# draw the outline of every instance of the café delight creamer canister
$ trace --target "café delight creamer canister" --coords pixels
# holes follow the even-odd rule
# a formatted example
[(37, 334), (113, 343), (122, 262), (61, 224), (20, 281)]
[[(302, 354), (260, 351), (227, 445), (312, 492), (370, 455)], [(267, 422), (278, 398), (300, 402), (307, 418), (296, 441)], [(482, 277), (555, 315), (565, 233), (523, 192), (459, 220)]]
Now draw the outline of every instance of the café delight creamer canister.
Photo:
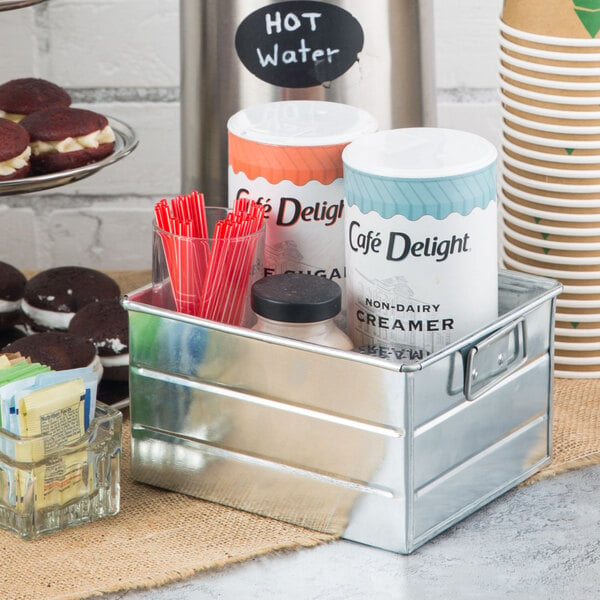
[(346, 147), (343, 153), (345, 198), (345, 239), (347, 310), (348, 333), (356, 346), (405, 344), (435, 350), (456, 340), (497, 318), (498, 299), (496, 167), (497, 151), (490, 142), (472, 133), (440, 128), (409, 128), (377, 132), (363, 136)]
[(236, 113), (228, 120), (228, 201), (231, 206), (237, 197), (251, 198), (265, 206), (266, 233), (264, 262), (266, 275), (286, 273), (299, 273), (317, 275), (336, 281), (344, 290), (345, 272), (343, 215), (346, 209), (344, 201), (342, 151), (353, 139), (377, 129), (376, 121), (368, 112), (346, 104), (309, 100), (273, 102), (249, 107)]

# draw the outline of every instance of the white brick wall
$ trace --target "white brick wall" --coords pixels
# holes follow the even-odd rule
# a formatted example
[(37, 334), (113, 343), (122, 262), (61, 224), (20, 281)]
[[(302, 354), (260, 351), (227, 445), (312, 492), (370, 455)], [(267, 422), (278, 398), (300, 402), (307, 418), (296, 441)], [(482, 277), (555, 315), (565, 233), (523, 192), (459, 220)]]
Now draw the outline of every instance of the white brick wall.
[[(152, 206), (159, 197), (175, 195), (179, 189), (179, 0), (51, 0), (28, 9), (0, 12), (0, 47), (5, 60), (0, 61), (0, 81), (26, 76), (40, 76), (60, 83), (72, 93), (76, 106), (85, 106), (124, 121), (134, 128), (140, 140), (139, 148), (130, 156), (93, 177), (43, 193), (0, 197), (0, 258), (26, 270), (65, 264), (77, 264), (107, 269), (149, 268), (151, 263), (150, 228)], [(497, 95), (497, 22), (502, 0), (434, 0), (436, 76), (438, 91), (438, 125), (472, 131), (499, 143), (499, 115)]]

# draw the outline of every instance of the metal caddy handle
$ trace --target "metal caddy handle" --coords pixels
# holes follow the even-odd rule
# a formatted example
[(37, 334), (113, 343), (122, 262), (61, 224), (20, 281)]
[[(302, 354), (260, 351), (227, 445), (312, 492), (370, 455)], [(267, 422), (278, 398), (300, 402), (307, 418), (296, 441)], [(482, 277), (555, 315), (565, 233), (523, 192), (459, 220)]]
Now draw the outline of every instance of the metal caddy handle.
[(472, 401), (486, 392), (520, 367), (527, 359), (525, 320), (523, 317), (498, 330), (472, 347), (467, 354), (464, 387), (464, 396), (467, 401)]

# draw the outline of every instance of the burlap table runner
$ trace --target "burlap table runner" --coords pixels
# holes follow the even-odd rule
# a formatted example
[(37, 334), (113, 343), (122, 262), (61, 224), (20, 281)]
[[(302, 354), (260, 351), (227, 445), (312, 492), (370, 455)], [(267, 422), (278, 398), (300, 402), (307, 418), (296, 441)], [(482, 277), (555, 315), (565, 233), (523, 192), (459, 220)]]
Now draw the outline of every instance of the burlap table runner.
[[(156, 586), (190, 576), (201, 571), (241, 561), (276, 550), (312, 546), (332, 540), (330, 536), (134, 482), (130, 477), (129, 460), (129, 422), (125, 411), (121, 484), (121, 510), (118, 515), (27, 542), (10, 533), (0, 531), (0, 598), (13, 600), (74, 599), (84, 598), (105, 592)], [(532, 482), (564, 470), (600, 462), (600, 380), (576, 380), (556, 379), (554, 409), (554, 456), (552, 464), (526, 483)], [(148, 273), (114, 273), (124, 291), (130, 291), (149, 281)]]

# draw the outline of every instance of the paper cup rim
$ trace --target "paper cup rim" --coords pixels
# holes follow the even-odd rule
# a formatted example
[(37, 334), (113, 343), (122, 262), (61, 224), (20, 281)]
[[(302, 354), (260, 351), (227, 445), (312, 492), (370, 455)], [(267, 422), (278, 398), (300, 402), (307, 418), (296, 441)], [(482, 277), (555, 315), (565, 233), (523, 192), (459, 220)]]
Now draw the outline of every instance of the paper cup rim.
[[(566, 140), (561, 140), (553, 138), (546, 138), (520, 132), (514, 129), (504, 122), (502, 123), (502, 133), (531, 144), (563, 149), (567, 148), (572, 149), (587, 149), (600, 150), (600, 141)], [(600, 151), (598, 155), (600, 158)]]
[(567, 329), (555, 327), (555, 335), (563, 337), (583, 338), (590, 337), (600, 337), (600, 329), (593, 328), (585, 329)]
[(564, 242), (558, 242), (550, 240), (546, 240), (539, 238), (531, 237), (515, 231), (511, 229), (505, 223), (501, 223), (501, 231), (513, 238), (526, 244), (542, 248), (577, 252), (594, 251), (600, 252), (600, 242), (592, 243)]
[(536, 106), (520, 102), (503, 94), (501, 90), (500, 97), (501, 103), (522, 112), (537, 116), (568, 120), (596, 120), (600, 121), (600, 111), (578, 111), (554, 109)]
[(600, 184), (572, 184), (556, 183), (532, 179), (512, 172), (500, 165), (500, 170), (503, 174), (507, 172), (510, 174), (510, 178), (516, 182), (527, 186), (536, 188), (547, 191), (556, 192), (576, 193), (587, 194), (595, 194), (600, 193)]
[[(600, 44), (598, 47), (598, 53), (583, 53), (554, 51), (520, 45), (505, 37), (500, 36), (499, 44), (501, 49), (504, 48), (518, 53), (536, 58), (559, 61), (572, 62), (600, 62)], [(515, 35), (512, 37), (519, 37)], [(560, 45), (565, 46), (565, 44)]]
[(596, 164), (600, 165), (600, 154), (596, 155), (590, 155), (556, 154), (546, 153), (521, 146), (515, 144), (504, 136), (502, 140), (502, 145), (508, 149), (516, 153), (529, 158), (550, 162), (570, 164)]
[(569, 285), (563, 284), (563, 288), (562, 293), (565, 294), (575, 295), (579, 294), (583, 295), (596, 294), (600, 294), (600, 283), (597, 285)]
[(596, 229), (571, 228), (567, 227), (557, 227), (546, 225), (540, 225), (522, 220), (506, 212), (501, 205), (500, 208), (501, 216), (508, 221), (512, 222), (516, 225), (525, 229), (542, 233), (573, 237), (587, 237), (596, 236), (600, 237), (600, 228)]
[(596, 322), (600, 323), (600, 313), (596, 314), (586, 314), (566, 313), (558, 312), (558, 310), (555, 314), (556, 321), (564, 322), (562, 321), (583, 323)]
[(500, 78), (499, 85), (501, 89), (505, 89), (520, 96), (539, 101), (557, 104), (584, 105), (596, 106), (600, 104), (600, 96), (561, 96), (550, 93), (552, 92), (545, 93), (518, 87)]
[(527, 41), (537, 43), (567, 47), (579, 47), (592, 48), (596, 47), (600, 49), (600, 39), (576, 38), (564, 38), (556, 36), (548, 36), (529, 32), (517, 29), (507, 24), (500, 18), (498, 18), (500, 31), (501, 31), (513, 37)]
[(600, 194), (598, 199), (566, 199), (561, 197), (557, 198), (538, 195), (514, 187), (506, 178), (510, 176), (510, 172), (505, 172), (505, 170), (500, 168), (501, 179), (500, 184), (500, 191), (505, 191), (516, 196), (523, 200), (545, 205), (566, 208), (600, 208)]
[(563, 371), (555, 367), (554, 370), (554, 377), (565, 379), (594, 379), (600, 377), (600, 371)]
[(600, 91), (600, 82), (567, 82), (559, 80), (553, 80), (542, 77), (537, 77), (526, 75), (507, 69), (504, 65), (500, 64), (498, 68), (499, 75), (504, 75), (515, 81), (533, 86), (554, 89), (558, 89), (564, 91)]
[(513, 57), (503, 51), (502, 47), (500, 47), (499, 54), (500, 60), (513, 66), (538, 73), (542, 74), (571, 76), (580, 77), (600, 77), (600, 67), (562, 67), (551, 65), (547, 65), (539, 63), (534, 63)]
[(565, 271), (558, 269), (538, 267), (534, 265), (529, 265), (507, 256), (502, 247), (501, 252), (502, 260), (505, 264), (516, 268), (527, 273), (558, 279), (586, 280), (591, 279), (600, 279), (600, 271), (596, 271), (592, 272), (588, 271)]
[(600, 229), (600, 213), (596, 214), (589, 214), (577, 215), (566, 213), (562, 213), (542, 210), (522, 205), (515, 202), (509, 198), (505, 194), (501, 194), (502, 203), (512, 209), (522, 214), (533, 217), (538, 217), (544, 219), (566, 223), (592, 223), (597, 222)]
[[(582, 300), (564, 299), (559, 297), (556, 302), (557, 302), (557, 307), (574, 308), (600, 308), (600, 300)], [(600, 309), (599, 311), (600, 316)], [(600, 342), (599, 347), (600, 349)]]
[(580, 265), (584, 266), (588, 264), (600, 266), (600, 256), (592, 257), (582, 257), (574, 258), (563, 256), (549, 255), (533, 252), (515, 245), (507, 239), (505, 233), (502, 231), (502, 245), (513, 253), (525, 258), (529, 258), (538, 262), (542, 262), (557, 265)]
[[(569, 134), (579, 135), (580, 133), (573, 130), (580, 128), (577, 126), (556, 124), (550, 123), (545, 123), (525, 118), (510, 112), (501, 104), (500, 109), (502, 117), (507, 119), (513, 122), (538, 131), (542, 131), (550, 133)], [(600, 126), (590, 126), (586, 125), (580, 127), (586, 131), (580, 134), (585, 135), (600, 134)]]
[(521, 161), (503, 152), (500, 160), (516, 168), (529, 172), (550, 177), (581, 180), (582, 179), (600, 179), (600, 170), (580, 170), (562, 169), (533, 164)]
[(556, 349), (570, 351), (589, 351), (600, 350), (600, 342), (587, 343), (575, 342), (571, 342), (555, 341), (554, 345)]
[(574, 357), (556, 356), (555, 354), (555, 365), (559, 366), (562, 365), (570, 365), (574, 366), (581, 365), (595, 365), (600, 367), (600, 356), (584, 357)]

